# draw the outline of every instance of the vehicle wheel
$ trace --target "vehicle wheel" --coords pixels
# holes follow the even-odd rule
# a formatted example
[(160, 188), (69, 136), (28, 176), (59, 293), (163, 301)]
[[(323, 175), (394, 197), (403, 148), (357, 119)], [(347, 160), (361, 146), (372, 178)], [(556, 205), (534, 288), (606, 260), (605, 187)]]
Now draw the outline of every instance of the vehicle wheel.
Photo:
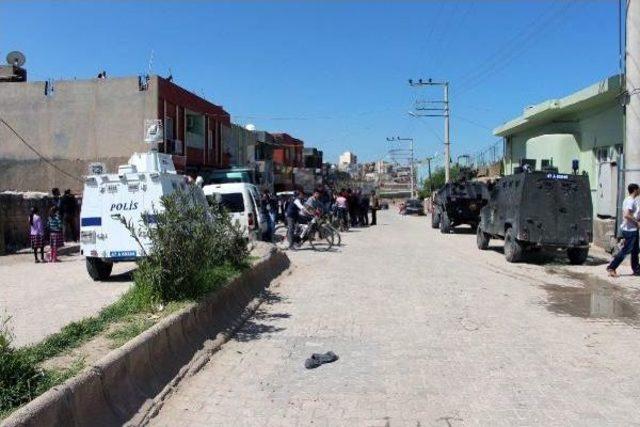
[(284, 250), (288, 249), (289, 244), (287, 238), (287, 225), (280, 225), (275, 228), (273, 236), (273, 242), (279, 249)]
[(441, 233), (446, 234), (447, 234), (451, 233), (452, 229), (450, 220), (446, 212), (443, 212), (441, 215), (439, 225)]
[(434, 230), (435, 229), (439, 228), (440, 222), (440, 214), (434, 209), (432, 213), (431, 214), (431, 226)]
[(511, 227), (506, 230), (505, 236), (504, 251), (506, 261), (514, 263), (521, 261), (523, 254), (524, 249), (522, 244), (516, 239), (515, 234)]
[(335, 234), (332, 229), (323, 224), (314, 234), (313, 238), (309, 238), (309, 243), (314, 250), (323, 252), (329, 250), (334, 244), (334, 236)]
[(482, 250), (486, 250), (488, 248), (490, 240), (490, 236), (487, 232), (486, 234), (478, 225), (476, 233), (477, 237), (477, 245), (478, 249)]
[(113, 267), (113, 263), (109, 262), (103, 262), (100, 258), (90, 257), (86, 257), (86, 265), (87, 271), (90, 277), (95, 281), (103, 281), (109, 278)]
[(568, 248), (567, 253), (570, 263), (574, 265), (579, 265), (584, 264), (588, 256), (589, 248), (579, 248)]

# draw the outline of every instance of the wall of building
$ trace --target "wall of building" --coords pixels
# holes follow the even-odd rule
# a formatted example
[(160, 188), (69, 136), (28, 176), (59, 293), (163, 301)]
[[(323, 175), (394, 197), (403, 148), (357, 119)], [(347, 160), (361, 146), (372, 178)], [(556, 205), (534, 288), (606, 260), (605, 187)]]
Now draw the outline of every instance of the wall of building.
[[(527, 151), (528, 141), (541, 135), (562, 134), (573, 134), (579, 146), (580, 169), (588, 172), (592, 189), (595, 191), (597, 184), (597, 161), (595, 153), (595, 148), (622, 145), (623, 138), (623, 122), (622, 107), (616, 104), (611, 104), (597, 109), (587, 110), (566, 116), (559, 120), (554, 120), (514, 134), (508, 137), (505, 149), (504, 169), (506, 174), (513, 173), (514, 168), (518, 165), (521, 158), (536, 158), (539, 166), (541, 158), (565, 159), (568, 153), (572, 151), (561, 139), (548, 139), (549, 144), (544, 157), (538, 157), (542, 152), (536, 149), (529, 153)], [(567, 173), (571, 172), (571, 162), (553, 162), (560, 172)]]
[(225, 136), (222, 143), (223, 154), (227, 156), (228, 160), (229, 166), (244, 167), (255, 162), (254, 152), (257, 141), (257, 138), (255, 133), (239, 125), (232, 124), (230, 130)]
[[(30, 144), (45, 158), (52, 159), (65, 170), (74, 175), (86, 174), (88, 164), (97, 161), (111, 164), (128, 158), (133, 152), (147, 150), (143, 140), (144, 119), (157, 117), (157, 86), (151, 82), (146, 90), (140, 90), (138, 77), (130, 78), (96, 79), (77, 81), (58, 81), (53, 84), (53, 91), (46, 95), (44, 82), (0, 84), (0, 115)], [(5, 126), (0, 126), (0, 159), (11, 167), (0, 169), (0, 189), (46, 191), (55, 186), (80, 190), (81, 184), (46, 165), (14, 135)]]

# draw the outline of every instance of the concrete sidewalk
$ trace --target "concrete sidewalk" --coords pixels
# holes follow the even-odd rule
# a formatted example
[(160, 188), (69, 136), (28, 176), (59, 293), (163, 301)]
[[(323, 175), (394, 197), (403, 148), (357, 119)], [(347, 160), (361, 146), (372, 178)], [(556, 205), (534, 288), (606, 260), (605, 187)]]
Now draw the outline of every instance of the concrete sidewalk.
[(9, 255), (0, 257), (0, 314), (11, 316), (10, 325), (15, 335), (14, 345), (18, 347), (38, 342), (50, 334), (56, 332), (69, 323), (96, 314), (104, 307), (112, 303), (129, 288), (132, 282), (129, 273), (136, 265), (132, 263), (115, 264), (111, 281), (105, 282), (94, 282), (86, 273), (84, 257), (79, 255), (62, 255), (60, 263), (35, 264), (31, 253)]

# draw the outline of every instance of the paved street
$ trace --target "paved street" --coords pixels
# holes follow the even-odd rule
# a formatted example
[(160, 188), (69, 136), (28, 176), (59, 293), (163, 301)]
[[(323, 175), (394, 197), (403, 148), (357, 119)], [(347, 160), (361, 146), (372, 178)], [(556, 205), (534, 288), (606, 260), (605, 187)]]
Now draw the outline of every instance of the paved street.
[(107, 282), (94, 282), (86, 273), (84, 257), (77, 255), (61, 256), (61, 263), (35, 264), (31, 254), (5, 256), (0, 258), (0, 314), (11, 316), (10, 325), (15, 336), (14, 346), (22, 346), (38, 342), (48, 335), (58, 331), (67, 324), (98, 313), (100, 309), (115, 301), (131, 284), (129, 275), (124, 273), (128, 272), (134, 265), (130, 263), (118, 264), (114, 267), (112, 280)]
[[(283, 276), (257, 315), (195, 376), (184, 381), (151, 424), (159, 426), (192, 425), (326, 425), (396, 426), (401, 425), (639, 425), (640, 373), (640, 335), (638, 321), (639, 286), (633, 277), (621, 277), (614, 287), (606, 280), (602, 258), (589, 259), (589, 265), (571, 268), (562, 261), (547, 265), (537, 263), (507, 265), (496, 241), (491, 251), (477, 251), (473, 234), (442, 235), (428, 227), (426, 217), (399, 217), (393, 210), (381, 213), (378, 227), (357, 229), (343, 237), (344, 246), (338, 252), (321, 254), (303, 250), (292, 254), (292, 274)], [(312, 353), (330, 350), (341, 356), (337, 362), (306, 371), (303, 361)]]

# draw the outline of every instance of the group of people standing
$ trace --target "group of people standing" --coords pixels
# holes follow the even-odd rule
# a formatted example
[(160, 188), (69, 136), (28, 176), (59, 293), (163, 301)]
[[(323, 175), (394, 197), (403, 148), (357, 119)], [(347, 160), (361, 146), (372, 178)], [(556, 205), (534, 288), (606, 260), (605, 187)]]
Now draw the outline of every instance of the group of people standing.
[(75, 198), (70, 189), (66, 189), (62, 197), (58, 188), (52, 188), (52, 202), (45, 213), (46, 217), (41, 216), (39, 209), (36, 207), (31, 208), (29, 218), (30, 240), (31, 247), (35, 258), (35, 263), (46, 262), (44, 254), (45, 247), (48, 243), (50, 249), (49, 262), (59, 262), (58, 255), (58, 249), (64, 246), (65, 236), (66, 230), (74, 242), (78, 240), (78, 234), (76, 222), (77, 210), (77, 203)]
[[(354, 191), (350, 188), (346, 189), (342, 188), (335, 196), (335, 206), (339, 213), (339, 218), (352, 227), (363, 227), (371, 225), (373, 226), (377, 224), (377, 216), (376, 211), (380, 209), (379, 199), (374, 190), (370, 194), (358, 189)], [(369, 220), (369, 214), (371, 214), (371, 220)]]
[[(323, 186), (316, 187), (312, 193), (307, 199), (303, 190), (296, 190), (292, 199), (283, 201), (281, 206), (284, 218), (287, 225), (287, 235), (290, 249), (293, 247), (294, 234), (297, 223), (308, 223), (314, 216), (332, 213), (340, 220), (341, 228), (376, 225), (376, 212), (379, 208), (379, 200), (374, 190), (370, 195), (359, 190), (343, 189), (337, 192)], [(369, 221), (369, 212), (371, 212), (371, 221)]]

